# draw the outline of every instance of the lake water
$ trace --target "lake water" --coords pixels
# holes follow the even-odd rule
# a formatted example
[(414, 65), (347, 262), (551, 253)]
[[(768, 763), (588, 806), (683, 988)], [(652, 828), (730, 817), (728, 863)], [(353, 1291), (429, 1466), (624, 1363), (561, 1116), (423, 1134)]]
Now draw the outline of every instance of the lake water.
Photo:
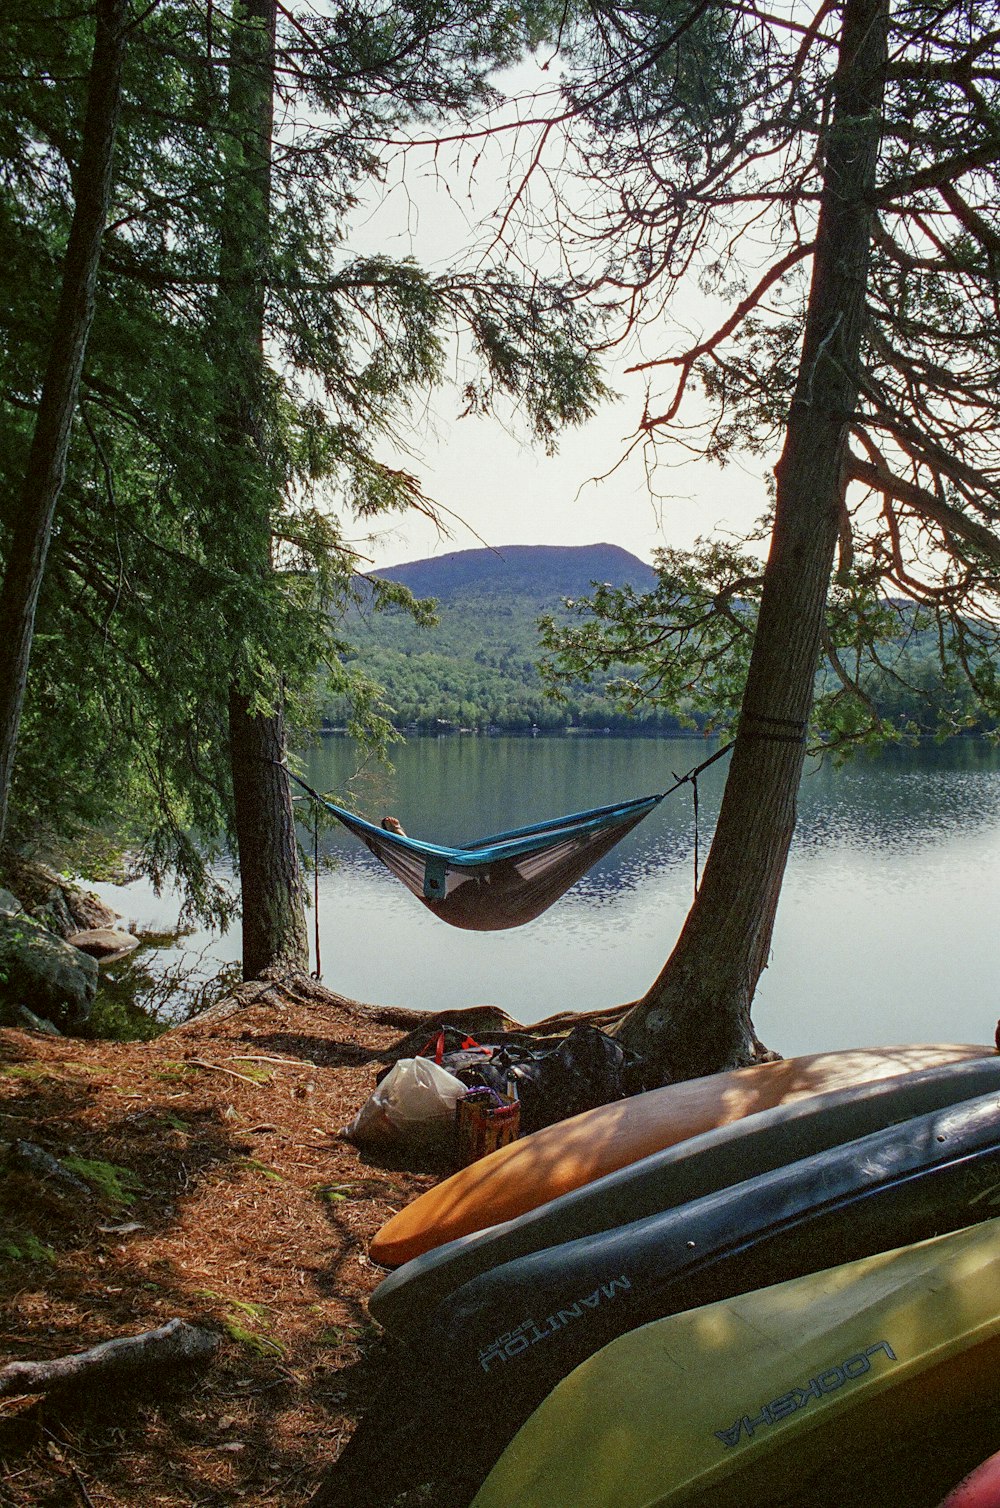
[[(996, 941), (1000, 886), (1000, 754), (976, 740), (860, 758), (840, 770), (808, 760), (800, 798), (799, 823), (777, 917), (771, 962), (759, 986), (753, 1017), (761, 1038), (784, 1054), (903, 1041), (940, 1040), (991, 1042), (1000, 1012), (1000, 953)], [(672, 947), (692, 898), (694, 832), (690, 786), (678, 791), (542, 918), (510, 932), (473, 934), (443, 925), (341, 828), (321, 834), (320, 941), (324, 983), (361, 1001), (432, 1009), (495, 1002), (526, 1023), (565, 1008), (587, 1009), (633, 999), (649, 987)], [(318, 789), (345, 797), (373, 821), (393, 812), (411, 835), (453, 844), (568, 812), (664, 789), (713, 749), (698, 740), (595, 738), (451, 738), (416, 738), (396, 748), (394, 773), (356, 769), (356, 750), (347, 739), (329, 738), (307, 758), (306, 778)], [(137, 885), (123, 891), (102, 885), (101, 892), (144, 927), (167, 927), (176, 917), (176, 904)], [(722, 760), (699, 780), (701, 853), (706, 853), (728, 764)], [(239, 957), (238, 929), (223, 939), (192, 938), (189, 946), (223, 962)]]

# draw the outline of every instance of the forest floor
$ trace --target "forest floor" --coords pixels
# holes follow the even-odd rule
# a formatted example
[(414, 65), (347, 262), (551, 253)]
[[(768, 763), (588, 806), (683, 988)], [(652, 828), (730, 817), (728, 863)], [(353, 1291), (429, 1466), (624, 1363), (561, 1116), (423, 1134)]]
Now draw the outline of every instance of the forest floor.
[(315, 987), (307, 993), (258, 989), (256, 1001), (244, 992), (239, 1010), (215, 1010), (148, 1043), (85, 1041), (0, 1030), (0, 1142), (30, 1141), (85, 1173), (91, 1196), (13, 1171), (0, 1180), (0, 1362), (47, 1359), (157, 1327), (174, 1316), (217, 1331), (223, 1341), (210, 1365), (131, 1386), (0, 1400), (0, 1503), (5, 1508), (110, 1508), (114, 1505), (245, 1505), (249, 1508), (296, 1508), (309, 1497), (379, 1384), (389, 1345), (367, 1316), (366, 1299), (383, 1274), (366, 1256), (370, 1238), (391, 1214), (441, 1175), (372, 1163), (337, 1134), (371, 1092), (378, 1067), (399, 1055), (403, 1032), (379, 1023), (366, 1009)]

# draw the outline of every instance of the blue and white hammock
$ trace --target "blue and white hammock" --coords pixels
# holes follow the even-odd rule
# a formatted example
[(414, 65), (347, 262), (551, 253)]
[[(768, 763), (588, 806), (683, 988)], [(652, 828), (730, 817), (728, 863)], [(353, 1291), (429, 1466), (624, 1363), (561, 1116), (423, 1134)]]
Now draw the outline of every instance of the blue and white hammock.
[(687, 782), (729, 750), (726, 746), (663, 792), (496, 834), (460, 847), (441, 846), (384, 829), (327, 800), (294, 774), (291, 778), (350, 831), (418, 898), (439, 918), (457, 927), (481, 932), (516, 927), (537, 918), (648, 815), (672, 791)]

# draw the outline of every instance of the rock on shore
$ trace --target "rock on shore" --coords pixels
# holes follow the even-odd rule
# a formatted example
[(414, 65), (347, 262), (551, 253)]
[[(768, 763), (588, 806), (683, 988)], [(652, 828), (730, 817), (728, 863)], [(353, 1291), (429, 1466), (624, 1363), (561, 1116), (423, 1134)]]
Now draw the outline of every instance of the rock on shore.
[(99, 961), (117, 957), (139, 945), (136, 938), (113, 927), (118, 915), (95, 895), (80, 890), (41, 865), (24, 875), (28, 907), (10, 890), (0, 889), (0, 1023), (45, 1032), (79, 1032), (86, 1026), (97, 991)]

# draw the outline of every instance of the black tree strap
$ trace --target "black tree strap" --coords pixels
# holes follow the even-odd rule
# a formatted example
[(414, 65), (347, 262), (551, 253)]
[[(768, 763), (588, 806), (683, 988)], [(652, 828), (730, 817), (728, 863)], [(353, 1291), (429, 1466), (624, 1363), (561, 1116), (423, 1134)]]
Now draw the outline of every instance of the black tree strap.
[(674, 784), (667, 788), (662, 794), (665, 796), (680, 788), (684, 784), (689, 782), (694, 785), (701, 773), (730, 752), (734, 746), (734, 740), (723, 746), (712, 755), (694, 768), (679, 776), (674, 771)]
[[(807, 724), (802, 720), (769, 716), (744, 710), (741, 714), (741, 723), (748, 737), (763, 741), (794, 744), (801, 744), (805, 741)], [(786, 729), (791, 731), (776, 731)]]
[(674, 775), (674, 784), (665, 791), (666, 796), (686, 783), (690, 783), (692, 787), (694, 831), (694, 894), (697, 899), (700, 880), (699, 845), (699, 803), (698, 776), (704, 771), (731, 751), (735, 744), (731, 741), (723, 746), (707, 759), (691, 770), (680, 776)]
[(287, 778), (293, 781), (303, 789), (314, 802), (320, 805), (327, 805), (326, 799), (310, 785), (293, 772), (283, 760), (272, 759), (268, 761), (283, 770)]
[[(290, 771), (285, 761), (261, 756), (262, 761), (282, 769), (287, 777), (297, 781), (307, 792), (313, 803), (314, 916), (315, 950), (315, 968), (309, 976), (318, 981), (322, 980), (320, 941), (319, 890), (319, 828), (320, 808), (323, 798), (309, 786)], [(293, 808), (302, 798), (292, 797)]]

